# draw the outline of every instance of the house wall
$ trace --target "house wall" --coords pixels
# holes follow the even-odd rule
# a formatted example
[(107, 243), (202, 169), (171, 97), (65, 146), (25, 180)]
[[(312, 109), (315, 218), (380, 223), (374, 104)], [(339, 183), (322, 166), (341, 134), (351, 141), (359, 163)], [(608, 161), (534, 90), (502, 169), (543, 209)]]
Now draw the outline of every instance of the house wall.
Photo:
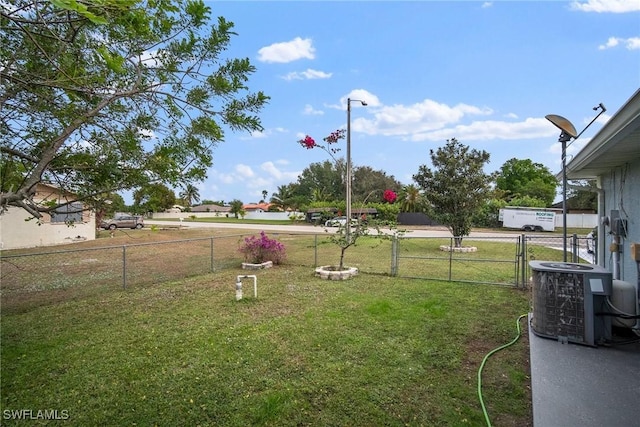
[(7, 211), (0, 216), (0, 249), (13, 249), (55, 245), (95, 239), (96, 233), (95, 214), (85, 211), (82, 216), (82, 221), (70, 226), (63, 222), (57, 223), (51, 223), (48, 214), (41, 221), (41, 226), (35, 219), (27, 220), (32, 217), (25, 210), (9, 206)]
[[(607, 174), (600, 176), (601, 187), (604, 191), (603, 199), (604, 203), (600, 208), (601, 217), (607, 216), (611, 219), (612, 211), (618, 210), (620, 218), (627, 220), (627, 236), (620, 240), (621, 252), (617, 254), (611, 251), (611, 245), (614, 241), (610, 226), (601, 228), (599, 235), (605, 235), (599, 248), (602, 256), (600, 264), (615, 273), (619, 271), (619, 279), (633, 283), (638, 282), (638, 265), (630, 256), (630, 243), (640, 243), (640, 188), (637, 183), (640, 182), (640, 158), (622, 167), (614, 168)], [(616, 262), (620, 268), (616, 268)]]

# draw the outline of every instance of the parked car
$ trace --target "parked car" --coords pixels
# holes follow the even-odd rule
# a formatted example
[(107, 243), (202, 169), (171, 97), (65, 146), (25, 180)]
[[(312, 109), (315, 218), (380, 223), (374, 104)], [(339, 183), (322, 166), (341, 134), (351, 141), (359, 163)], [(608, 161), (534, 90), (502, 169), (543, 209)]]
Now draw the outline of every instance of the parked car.
[[(345, 216), (339, 216), (334, 218), (333, 218), (326, 221), (325, 224), (326, 227), (340, 227), (340, 226), (344, 227), (346, 224), (347, 217)], [(357, 220), (352, 218), (351, 223), (353, 225), (357, 225), (358, 221)]]
[(120, 216), (115, 218), (102, 221), (100, 227), (106, 230), (114, 230), (118, 228), (123, 228), (140, 229), (144, 227), (144, 222), (142, 216)]

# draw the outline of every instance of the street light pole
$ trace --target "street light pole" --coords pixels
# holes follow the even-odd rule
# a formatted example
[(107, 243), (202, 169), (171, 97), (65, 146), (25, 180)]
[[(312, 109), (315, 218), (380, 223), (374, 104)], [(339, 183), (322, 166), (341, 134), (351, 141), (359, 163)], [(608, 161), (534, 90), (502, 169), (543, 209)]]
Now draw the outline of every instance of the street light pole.
[(366, 106), (367, 102), (360, 100), (353, 100), (349, 97), (347, 100), (347, 130), (346, 143), (347, 147), (346, 152), (346, 214), (345, 235), (348, 243), (350, 242), (351, 226), (351, 185), (352, 184), (351, 163), (351, 101), (355, 101), (360, 102), (362, 106)]

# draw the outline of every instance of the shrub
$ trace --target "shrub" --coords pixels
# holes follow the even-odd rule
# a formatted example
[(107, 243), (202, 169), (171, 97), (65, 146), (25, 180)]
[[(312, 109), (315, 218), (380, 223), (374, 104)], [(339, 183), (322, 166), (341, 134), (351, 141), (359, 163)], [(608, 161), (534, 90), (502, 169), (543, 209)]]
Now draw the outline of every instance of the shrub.
[(245, 239), (239, 250), (244, 256), (245, 262), (259, 264), (264, 262), (271, 261), (275, 264), (281, 264), (286, 258), (286, 252), (284, 244), (274, 239), (271, 239), (267, 237), (264, 231), (261, 230), (260, 237), (255, 236), (247, 237)]

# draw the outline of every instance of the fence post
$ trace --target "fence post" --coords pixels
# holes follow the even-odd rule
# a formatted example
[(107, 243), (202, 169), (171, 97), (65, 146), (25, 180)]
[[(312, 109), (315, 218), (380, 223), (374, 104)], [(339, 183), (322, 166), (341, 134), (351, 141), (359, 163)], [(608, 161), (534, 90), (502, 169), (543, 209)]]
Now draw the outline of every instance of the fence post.
[(521, 273), (521, 263), (522, 265), (521, 256), (522, 251), (521, 246), (521, 240), (519, 235), (515, 243), (515, 251), (514, 274), (514, 284), (518, 289), (520, 281)]
[(316, 234), (314, 234), (314, 268), (318, 267), (318, 235)]
[(211, 262), (210, 267), (210, 272), (214, 272), (214, 239), (215, 238), (211, 237), (210, 246), (210, 258)]
[(123, 245), (122, 258), (123, 256), (123, 289), (126, 289), (126, 245)]
[(526, 287), (526, 276), (528, 263), (527, 262), (527, 240), (525, 234), (521, 234), (520, 238), (522, 242), (520, 246), (521, 248), (521, 278), (522, 288), (525, 289)]
[(578, 258), (579, 250), (579, 244), (578, 237), (576, 233), (575, 232), (572, 236), (572, 262), (574, 263), (578, 263), (579, 261), (579, 256)]
[(452, 281), (452, 266), (454, 247), (454, 237), (452, 237), (451, 239), (450, 237), (449, 255), (449, 269), (448, 282)]
[(398, 273), (398, 239), (397, 235), (394, 235), (392, 240), (391, 261), (391, 275), (392, 277), (396, 277)]

